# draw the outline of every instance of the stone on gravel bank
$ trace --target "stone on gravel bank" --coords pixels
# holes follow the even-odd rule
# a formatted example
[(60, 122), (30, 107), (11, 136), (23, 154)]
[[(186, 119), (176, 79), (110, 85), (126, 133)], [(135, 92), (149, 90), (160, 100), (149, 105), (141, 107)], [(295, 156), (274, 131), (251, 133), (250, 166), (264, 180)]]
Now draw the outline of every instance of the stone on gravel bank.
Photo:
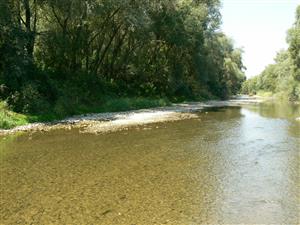
[(63, 129), (82, 128), (82, 132), (100, 133), (107, 132), (111, 132), (134, 126), (143, 125), (145, 124), (180, 120), (198, 117), (195, 113), (207, 108), (215, 107), (236, 106), (248, 104), (257, 104), (263, 101), (263, 100), (255, 98), (236, 98), (236, 99), (225, 101), (194, 102), (173, 105), (168, 107), (163, 107), (144, 110), (136, 110), (124, 112), (104, 113), (89, 114), (81, 115), (50, 123), (35, 123), (23, 126), (21, 126), (8, 130), (0, 130), (0, 135), (12, 134), (17, 132), (48, 131), (55, 129)]

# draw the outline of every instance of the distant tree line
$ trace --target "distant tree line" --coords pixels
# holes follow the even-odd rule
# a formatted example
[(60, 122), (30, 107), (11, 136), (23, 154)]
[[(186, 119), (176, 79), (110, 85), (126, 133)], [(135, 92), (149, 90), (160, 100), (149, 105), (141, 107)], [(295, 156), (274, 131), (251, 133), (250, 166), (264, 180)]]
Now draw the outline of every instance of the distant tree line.
[(293, 101), (300, 101), (300, 6), (298, 6), (296, 13), (296, 20), (292, 28), (288, 32), (287, 41), (289, 45), (288, 50), (283, 50), (278, 53), (275, 59), (275, 63), (267, 66), (263, 72), (260, 75), (248, 80), (244, 83), (242, 88), (242, 92), (248, 94), (255, 94), (261, 91), (266, 92), (276, 93), (280, 96), (286, 99)]
[[(6, 101), (15, 111), (27, 113), (40, 113), (51, 110), (61, 112), (72, 113), (72, 109), (77, 106), (99, 104), (108, 97), (140, 96), (158, 98), (167, 98), (173, 101), (187, 99), (210, 98), (214, 97), (225, 98), (238, 92), (245, 77), (243, 72), (242, 51), (234, 48), (232, 41), (219, 30), (221, 21), (219, 0), (29, 0), (5, 0), (0, 2), (0, 89), (1, 99)], [(296, 51), (291, 47), (290, 53), (292, 60)]]

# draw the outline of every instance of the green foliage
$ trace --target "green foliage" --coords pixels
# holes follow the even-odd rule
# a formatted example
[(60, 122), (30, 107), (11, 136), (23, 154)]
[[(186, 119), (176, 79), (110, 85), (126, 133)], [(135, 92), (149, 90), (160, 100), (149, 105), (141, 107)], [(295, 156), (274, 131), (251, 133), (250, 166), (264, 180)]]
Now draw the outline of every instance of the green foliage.
[(265, 92), (276, 94), (278, 97), (290, 100), (291, 101), (300, 101), (300, 5), (297, 10), (296, 21), (293, 27), (289, 31), (287, 40), (290, 48), (286, 51), (282, 51), (278, 53), (275, 59), (275, 64), (269, 65), (264, 70), (260, 75), (248, 80), (244, 82), (242, 88), (242, 92), (246, 94), (267, 93)]
[(102, 107), (101, 110), (113, 112), (124, 111), (136, 109), (143, 109), (161, 106), (165, 106), (170, 105), (169, 101), (165, 99), (157, 99), (139, 98), (120, 98), (116, 99), (111, 99), (106, 101)]
[(289, 44), (289, 51), (291, 59), (293, 62), (294, 68), (294, 72), (293, 76), (295, 80), (300, 82), (300, 5), (299, 5), (296, 12), (296, 20), (293, 27), (289, 30), (287, 40)]
[(241, 92), (245, 94), (249, 94), (252, 95), (256, 94), (259, 89), (258, 84), (258, 77), (254, 77), (254, 78), (249, 79), (245, 81), (242, 85), (242, 87)]
[(17, 111), (25, 113), (41, 113), (46, 112), (50, 109), (50, 105), (49, 104), (43, 97), (40, 93), (36, 85), (28, 83), (21, 88), (20, 92), (17, 91), (12, 95), (8, 98), (9, 103), (10, 103), (15, 111)]
[(243, 83), (242, 89), (242, 93), (249, 94), (257, 94), (262, 95), (260, 94), (266, 92), (275, 94), (283, 98), (288, 99), (292, 101), (296, 101), (300, 99), (300, 91), (299, 93), (300, 86), (300, 82), (294, 78), (294, 65), (292, 60), (288, 51), (281, 51), (277, 56), (275, 60), (276, 63), (268, 66), (266, 68), (260, 75), (250, 79)]
[[(83, 109), (104, 105), (106, 96), (125, 99), (129, 97), (156, 98), (167, 98), (171, 100), (198, 99), (214, 97), (224, 98), (237, 93), (244, 79), (243, 66), (241, 58), (242, 51), (234, 48), (232, 41), (219, 31), (220, 21), (220, 0), (184, 0), (159, 0), (155, 1), (143, 0), (136, 1), (128, 0), (66, 0), (62, 1), (52, 0), (7, 0), (0, 3), (0, 53), (0, 65), (1, 99), (7, 100), (15, 111), (31, 114), (44, 114), (50, 111), (60, 116), (75, 114), (79, 108)], [(132, 108), (123, 99), (117, 108)]]

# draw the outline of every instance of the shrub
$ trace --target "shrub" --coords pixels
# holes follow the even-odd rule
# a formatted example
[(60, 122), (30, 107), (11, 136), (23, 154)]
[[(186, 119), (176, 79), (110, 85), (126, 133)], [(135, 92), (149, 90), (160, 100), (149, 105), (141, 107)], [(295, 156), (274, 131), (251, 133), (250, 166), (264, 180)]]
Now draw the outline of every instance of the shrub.
[(39, 92), (38, 87), (36, 84), (32, 83), (28, 83), (22, 87), (20, 91), (16, 91), (8, 100), (10, 104), (16, 112), (29, 113), (40, 113), (49, 111), (50, 105), (47, 101)]

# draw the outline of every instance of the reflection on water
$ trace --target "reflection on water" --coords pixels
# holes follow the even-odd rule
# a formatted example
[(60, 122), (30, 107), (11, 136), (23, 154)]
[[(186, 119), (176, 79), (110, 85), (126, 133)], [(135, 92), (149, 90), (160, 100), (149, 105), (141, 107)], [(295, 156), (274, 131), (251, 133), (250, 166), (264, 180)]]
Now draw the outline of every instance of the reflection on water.
[(299, 113), (288, 107), (279, 110), (272, 105), (263, 105), (254, 107), (213, 109), (207, 113), (200, 113), (198, 119), (156, 124), (120, 132), (102, 135), (80, 134), (78, 130), (29, 134), (17, 137), (9, 141), (0, 142), (3, 152), (0, 165), (1, 183), (0, 222), (4, 224), (131, 224), (209, 224), (274, 223), (295, 224), (299, 223), (299, 150), (300, 138), (299, 123), (289, 119), (293, 117), (292, 112)]
[(293, 120), (298, 117), (300, 117), (300, 105), (290, 102), (281, 102), (271, 101), (269, 102), (261, 103), (259, 107), (251, 105), (250, 105), (246, 107), (252, 111), (257, 112), (261, 115), (261, 116), (271, 118), (276, 118), (289, 119)]
[(295, 120), (296, 118), (300, 118), (300, 105), (288, 102), (274, 102), (270, 101), (272, 102), (267, 102), (260, 105), (259, 107), (255, 106), (248, 106), (247, 109), (254, 112), (259, 113), (259, 115), (268, 118), (280, 119), (287, 120), (291, 121), (288, 126), (289, 134), (299, 138), (300, 134), (300, 122), (296, 123)]

